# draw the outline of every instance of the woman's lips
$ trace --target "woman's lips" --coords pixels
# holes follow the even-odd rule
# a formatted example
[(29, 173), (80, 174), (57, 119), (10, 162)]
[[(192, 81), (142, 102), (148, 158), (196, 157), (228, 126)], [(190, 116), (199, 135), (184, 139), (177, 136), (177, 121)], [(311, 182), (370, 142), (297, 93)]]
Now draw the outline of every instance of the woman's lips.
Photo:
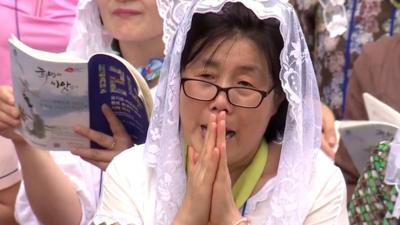
[(127, 17), (134, 16), (142, 13), (138, 11), (137, 10), (121, 8), (117, 8), (119, 9), (115, 9), (112, 13), (114, 15), (121, 17)]

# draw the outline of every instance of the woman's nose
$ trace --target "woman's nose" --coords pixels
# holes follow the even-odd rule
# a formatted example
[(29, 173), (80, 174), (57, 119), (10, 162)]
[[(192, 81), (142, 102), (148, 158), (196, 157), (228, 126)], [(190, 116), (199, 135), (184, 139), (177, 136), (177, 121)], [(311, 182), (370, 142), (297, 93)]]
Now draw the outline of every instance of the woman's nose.
[(212, 111), (217, 111), (215, 112), (223, 111), (230, 112), (232, 108), (232, 106), (229, 101), (227, 92), (223, 91), (220, 91), (217, 95), (213, 101), (211, 101), (210, 106)]

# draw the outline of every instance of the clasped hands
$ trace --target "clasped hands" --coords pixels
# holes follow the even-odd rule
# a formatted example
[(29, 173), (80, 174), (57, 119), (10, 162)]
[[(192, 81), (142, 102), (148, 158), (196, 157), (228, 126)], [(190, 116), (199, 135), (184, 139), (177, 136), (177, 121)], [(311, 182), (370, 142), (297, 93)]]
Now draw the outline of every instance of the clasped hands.
[(192, 146), (188, 146), (188, 160), (187, 164), (188, 170), (188, 178), (186, 192), (181, 206), (174, 220), (174, 225), (182, 224), (203, 225), (211, 224), (214, 225), (232, 225), (241, 218), (240, 211), (236, 208), (231, 189), (231, 180), (228, 167), (226, 148), (226, 113), (223, 111), (217, 114), (211, 113), (208, 124), (204, 142), (201, 149), (196, 149)]

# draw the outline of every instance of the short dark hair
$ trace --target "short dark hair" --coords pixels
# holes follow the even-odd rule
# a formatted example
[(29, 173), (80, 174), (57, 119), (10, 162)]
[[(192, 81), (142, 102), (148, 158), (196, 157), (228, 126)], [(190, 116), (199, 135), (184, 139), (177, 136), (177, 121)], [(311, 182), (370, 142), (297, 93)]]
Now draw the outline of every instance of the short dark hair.
[[(185, 46), (182, 53), (180, 69), (181, 73), (189, 63), (201, 52), (207, 47), (222, 39), (227, 39), (239, 35), (253, 41), (262, 51), (268, 62), (269, 70), (272, 74), (273, 81), (276, 86), (275, 91), (282, 91), (279, 75), (281, 67), (280, 62), (280, 54), (283, 47), (283, 40), (280, 34), (278, 19), (272, 18), (261, 20), (250, 10), (241, 3), (226, 3), (220, 12), (216, 13), (195, 14), (192, 19), (191, 28), (187, 35)], [(280, 105), (276, 114), (271, 119), (264, 136), (268, 142), (278, 138), (284, 133), (288, 103), (286, 99)]]

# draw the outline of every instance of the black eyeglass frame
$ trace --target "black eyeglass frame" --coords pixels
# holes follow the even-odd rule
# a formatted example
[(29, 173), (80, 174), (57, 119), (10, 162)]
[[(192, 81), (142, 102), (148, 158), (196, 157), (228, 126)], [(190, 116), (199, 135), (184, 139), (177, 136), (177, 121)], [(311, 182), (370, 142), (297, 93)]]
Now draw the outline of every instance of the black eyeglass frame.
[[(228, 87), (224, 88), (220, 86), (210, 82), (199, 79), (189, 78), (181, 78), (181, 86), (186, 96), (192, 99), (200, 101), (213, 101), (219, 94), (222, 90), (226, 95), (227, 99), (230, 104), (238, 107), (245, 108), (258, 108), (261, 104), (264, 99), (271, 93), (276, 86), (275, 84), (269, 91), (265, 91), (253, 88), (245, 87)], [(217, 91), (213, 98), (206, 100), (195, 98), (187, 94), (184, 85), (186, 81), (198, 81), (202, 82), (207, 83), (217, 88)], [(259, 102), (256, 106), (252, 107), (243, 106), (232, 103), (229, 96), (229, 91), (233, 89), (245, 89), (252, 90), (258, 92), (261, 96), (262, 97)]]

